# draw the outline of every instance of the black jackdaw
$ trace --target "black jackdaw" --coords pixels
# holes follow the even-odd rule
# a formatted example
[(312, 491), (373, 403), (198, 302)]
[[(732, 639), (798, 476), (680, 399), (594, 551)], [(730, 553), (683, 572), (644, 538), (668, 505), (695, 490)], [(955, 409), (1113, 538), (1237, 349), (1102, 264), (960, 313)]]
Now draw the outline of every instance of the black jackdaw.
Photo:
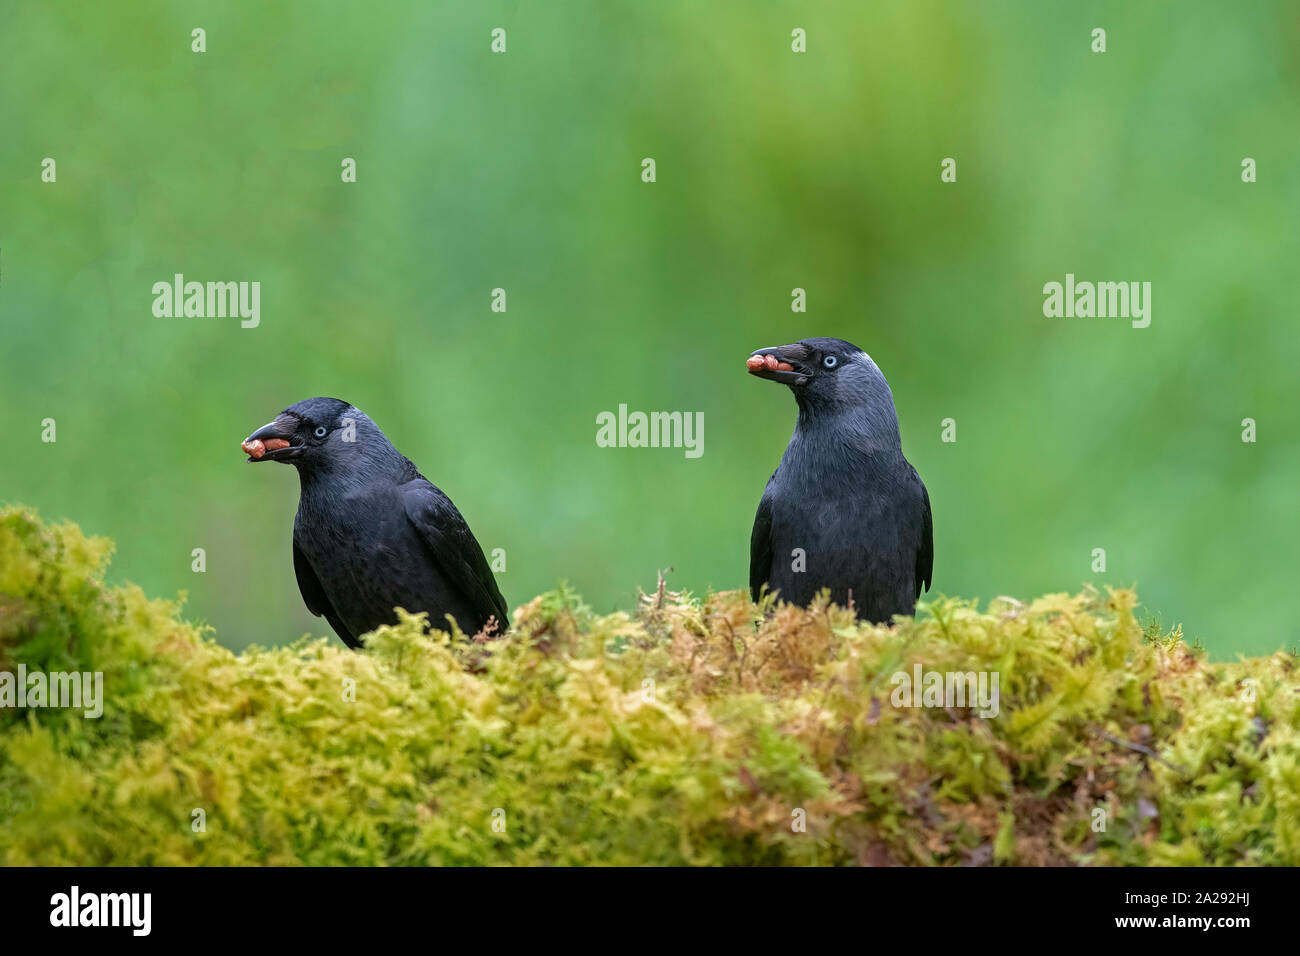
[(932, 515), (927, 489), (903, 454), (892, 392), (882, 372), (865, 352), (848, 342), (831, 338), (811, 338), (789, 345), (755, 350), (746, 363), (751, 374), (789, 386), (798, 403), (798, 419), (791, 440), (759, 503), (751, 540), (750, 587), (755, 602), (765, 585), (791, 604), (807, 605), (822, 588), (829, 588), (833, 602), (854, 607), (858, 618), (881, 624), (896, 614), (912, 615), (923, 585), (930, 588), (933, 563)]
[(275, 461), (295, 465), (300, 478), (300, 500), (293, 531), (293, 560), (300, 591), (309, 611), (325, 618), (349, 647), (361, 647), (360, 636), (382, 624), (395, 623), (394, 606), (413, 612), (428, 612), (430, 626), (446, 629), (448, 614), (470, 635), (488, 629), (502, 634), (508, 625), (507, 607), (481, 549), (460, 512), (442, 491), (421, 475), (414, 464), (398, 452), (374, 422), (354, 406), (337, 399), (320, 397), (300, 401), (248, 437), (241, 446), (253, 462)]

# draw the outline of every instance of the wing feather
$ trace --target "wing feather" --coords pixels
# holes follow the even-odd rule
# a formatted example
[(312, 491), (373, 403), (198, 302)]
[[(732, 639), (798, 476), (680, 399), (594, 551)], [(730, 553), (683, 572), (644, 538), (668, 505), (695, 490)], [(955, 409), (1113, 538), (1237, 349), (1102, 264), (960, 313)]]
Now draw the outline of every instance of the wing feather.
[(509, 626), (508, 608), (481, 548), (459, 511), (445, 494), (421, 476), (406, 484), (401, 491), (407, 517), (422, 539), (439, 570), (468, 602), (483, 622), (495, 615), (500, 634)]
[(919, 598), (923, 582), (925, 590), (929, 591), (932, 580), (934, 552), (933, 541), (933, 525), (931, 505), (927, 489), (913, 467), (913, 472), (921, 489), (924, 504), (923, 509), (923, 519), (922, 540), (917, 554), (916, 567), (916, 581), (917, 597)]
[(299, 547), (295, 538), (293, 545), (293, 558), (295, 573), (301, 594), (308, 609), (315, 616), (324, 616), (339, 636), (349, 647), (358, 648), (362, 644), (341, 621), (308, 560)]
[(773, 557), (771, 501), (766, 490), (759, 503), (751, 536), (750, 590), (752, 599), (757, 602), (764, 586), (769, 582)]

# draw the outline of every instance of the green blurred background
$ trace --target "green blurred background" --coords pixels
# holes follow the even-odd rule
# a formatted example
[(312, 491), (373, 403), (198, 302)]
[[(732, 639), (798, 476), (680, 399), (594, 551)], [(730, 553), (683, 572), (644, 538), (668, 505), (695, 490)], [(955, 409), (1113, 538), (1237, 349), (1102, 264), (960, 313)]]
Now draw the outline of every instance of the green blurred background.
[[(500, 584), (512, 608), (565, 577), (601, 612), (625, 606), (668, 565), (670, 585), (698, 591), (745, 586), (753, 509), (794, 425), (790, 392), (745, 376), (748, 351), (817, 334), (844, 337), (869, 351), (893, 383), (907, 454), (929, 486), (936, 521), (935, 591), (979, 599), (1135, 583), (1146, 608), (1222, 657), (1300, 644), (1300, 626), (1288, 605), (1298, 566), (1296, 316), (1300, 18), (1295, 4), (626, 2), (60, 4), (6, 0), (0, 6), (0, 422), (0, 501), (25, 503), (117, 540), (112, 576), (160, 595), (188, 592), (188, 610), (231, 648), (331, 632), (301, 605), (288, 544), (298, 490), (291, 468), (247, 466), (237, 442), (294, 400), (325, 393), (357, 403), (460, 506), (484, 547), (508, 552)], [(261, 327), (242, 330), (237, 319), (154, 318), (151, 286), (180, 272), (192, 280), (261, 281)], [(1078, 279), (1152, 281), (1153, 323), (1042, 317), (1044, 282)], [(704, 412), (705, 451), (597, 448), (595, 416), (618, 408)], [(507, 29), (508, 53), (489, 52), (492, 28)], [(940, 161), (957, 158), (958, 182), (940, 183)], [(357, 159), (358, 183), (340, 182), (342, 158)], [(807, 289), (808, 313), (791, 313), (792, 288)], [(1108, 573), (1091, 573), (1092, 548), (1107, 549)], [(1091, 29), (1106, 28), (1108, 52), (1091, 53)], [(791, 53), (792, 28), (807, 30), (808, 53)], [(1241, 442), (1242, 418), (1258, 421), (1258, 443)], [(42, 158), (57, 159), (57, 183), (41, 183)], [(1245, 156), (1258, 160), (1258, 183), (1240, 181)], [(508, 312), (489, 311), (494, 287), (507, 289)], [(658, 182), (641, 182), (641, 158), (656, 159)], [(940, 421), (956, 419), (958, 442), (940, 442)], [(192, 28), (206, 29), (207, 53), (191, 53)], [(207, 573), (190, 571), (194, 547), (207, 549)], [(57, 420), (57, 443), (39, 441), (45, 417)]]

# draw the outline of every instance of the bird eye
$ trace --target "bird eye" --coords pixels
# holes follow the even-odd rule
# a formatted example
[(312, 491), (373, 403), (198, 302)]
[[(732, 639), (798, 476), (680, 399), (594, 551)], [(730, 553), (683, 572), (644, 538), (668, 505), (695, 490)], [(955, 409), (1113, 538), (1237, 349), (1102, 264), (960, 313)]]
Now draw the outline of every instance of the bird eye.
[(823, 364), (827, 369), (834, 368), (837, 364), (838, 361), (835, 355), (826, 355), (823, 359)]
[(327, 433), (327, 429), (323, 426), (317, 426), (314, 430), (315, 437), (319, 439), (324, 438)]

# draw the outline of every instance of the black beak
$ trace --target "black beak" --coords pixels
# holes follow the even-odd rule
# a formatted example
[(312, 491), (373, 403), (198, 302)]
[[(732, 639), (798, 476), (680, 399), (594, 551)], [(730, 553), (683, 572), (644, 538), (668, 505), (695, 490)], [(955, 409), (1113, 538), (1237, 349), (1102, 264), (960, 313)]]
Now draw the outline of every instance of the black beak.
[[(751, 353), (746, 365), (751, 375), (795, 387), (805, 386), (815, 376), (812, 368), (805, 363), (811, 353), (807, 346), (796, 344), (758, 349)], [(769, 355), (775, 362), (768, 360)]]
[(300, 447), (293, 444), (298, 424), (297, 418), (282, 413), (278, 418), (256, 430), (241, 443), (241, 447), (248, 455), (248, 462), (275, 461), (284, 461), (292, 458), (300, 453)]

